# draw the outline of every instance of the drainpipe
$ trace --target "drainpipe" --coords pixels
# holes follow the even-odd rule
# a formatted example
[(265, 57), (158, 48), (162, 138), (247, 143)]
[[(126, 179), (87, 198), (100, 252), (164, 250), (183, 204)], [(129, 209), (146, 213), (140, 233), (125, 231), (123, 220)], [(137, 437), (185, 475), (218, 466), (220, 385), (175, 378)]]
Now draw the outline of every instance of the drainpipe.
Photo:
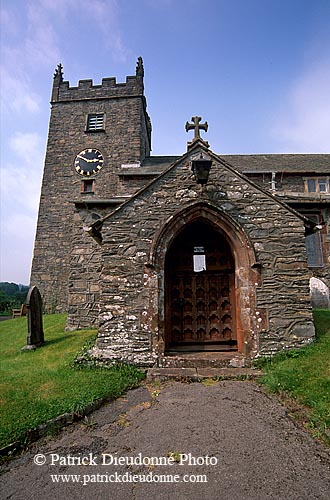
[(271, 183), (271, 191), (276, 191), (276, 172), (272, 172)]

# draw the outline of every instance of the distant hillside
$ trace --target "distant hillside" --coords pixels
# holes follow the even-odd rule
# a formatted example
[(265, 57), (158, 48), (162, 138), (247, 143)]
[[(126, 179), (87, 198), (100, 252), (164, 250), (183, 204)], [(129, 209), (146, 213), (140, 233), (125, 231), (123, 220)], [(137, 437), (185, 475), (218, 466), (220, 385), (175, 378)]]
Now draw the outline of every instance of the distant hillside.
[(11, 314), (11, 310), (14, 308), (18, 308), (25, 302), (26, 298), (30, 286), (20, 284), (5, 282), (0, 282), (0, 314)]
[(20, 284), (5, 282), (0, 282), (0, 291), (4, 292), (5, 294), (9, 296), (13, 296), (17, 293), (19, 293), (23, 292), (27, 293), (29, 289), (29, 286)]

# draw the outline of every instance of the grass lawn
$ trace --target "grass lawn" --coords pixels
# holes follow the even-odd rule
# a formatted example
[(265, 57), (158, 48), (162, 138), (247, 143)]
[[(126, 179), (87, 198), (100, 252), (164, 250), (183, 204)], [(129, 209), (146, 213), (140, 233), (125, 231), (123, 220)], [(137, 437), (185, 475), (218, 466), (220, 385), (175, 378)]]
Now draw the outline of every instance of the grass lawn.
[(47, 420), (67, 412), (78, 412), (99, 398), (106, 397), (110, 399), (118, 397), (127, 389), (136, 386), (144, 376), (143, 372), (132, 366), (124, 366), (108, 368), (85, 368), (75, 369), (70, 366), (77, 353), (81, 351), (85, 344), (92, 341), (96, 335), (96, 330), (84, 330), (73, 332), (64, 332), (66, 315), (45, 315), (43, 319), (46, 345), (34, 351), (20, 351), (26, 343), (27, 331), (27, 317), (0, 322), (0, 448), (22, 438), (26, 431), (34, 428)]
[[(27, 328), (26, 317), (0, 322), (0, 447), (23, 438), (26, 431), (33, 428), (51, 418), (67, 412), (78, 412), (99, 398), (116, 398), (127, 389), (136, 386), (145, 375), (139, 370), (130, 366), (107, 368), (87, 368), (75, 369), (71, 367), (72, 361), (85, 344), (92, 341), (96, 334), (95, 330), (85, 330), (74, 332), (64, 332), (66, 315), (48, 315), (43, 317), (46, 343), (43, 347), (34, 351), (21, 351), (21, 347), (26, 344)], [(264, 361), (263, 368), (267, 373), (262, 381), (270, 390), (290, 397), (307, 408), (304, 418), (307, 426), (311, 428), (316, 436), (321, 438), (330, 444), (330, 311), (320, 310), (314, 312), (317, 335), (317, 341), (305, 348), (277, 355), (270, 360)]]
[(314, 310), (314, 316), (317, 338), (313, 344), (302, 349), (276, 355), (270, 360), (265, 362), (262, 367), (267, 372), (262, 381), (270, 390), (292, 398), (298, 403), (306, 406), (306, 411), (302, 412), (297, 409), (293, 413), (296, 417), (304, 420), (305, 426), (311, 429), (315, 437), (323, 439), (326, 443), (330, 445), (330, 310)]

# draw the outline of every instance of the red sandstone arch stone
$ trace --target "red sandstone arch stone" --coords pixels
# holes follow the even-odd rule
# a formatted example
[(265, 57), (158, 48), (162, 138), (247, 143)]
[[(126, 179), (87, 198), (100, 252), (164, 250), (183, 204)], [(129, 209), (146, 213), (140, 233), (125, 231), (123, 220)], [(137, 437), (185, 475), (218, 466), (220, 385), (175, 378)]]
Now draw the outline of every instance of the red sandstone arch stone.
[(152, 244), (148, 262), (145, 272), (145, 286), (149, 287), (154, 299), (149, 301), (149, 317), (151, 329), (155, 332), (153, 340), (153, 348), (158, 358), (164, 356), (165, 341), (164, 308), (165, 282), (165, 262), (166, 254), (175, 237), (189, 224), (195, 221), (205, 221), (225, 237), (229, 244), (235, 261), (235, 300), (238, 352), (247, 358), (253, 358), (258, 352), (258, 333), (263, 325), (264, 319), (260, 311), (256, 311), (256, 289), (261, 283), (261, 270), (256, 258), (253, 246), (247, 234), (239, 224), (224, 212), (209, 203), (201, 202), (192, 204), (177, 212), (167, 220), (154, 239)]

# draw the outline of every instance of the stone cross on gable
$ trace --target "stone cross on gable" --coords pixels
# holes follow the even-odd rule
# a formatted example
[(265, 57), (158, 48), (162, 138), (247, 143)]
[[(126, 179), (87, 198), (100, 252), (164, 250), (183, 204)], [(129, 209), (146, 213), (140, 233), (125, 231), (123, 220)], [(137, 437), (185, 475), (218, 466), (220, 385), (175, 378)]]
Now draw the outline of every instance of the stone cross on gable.
[(197, 116), (195, 116), (191, 119), (193, 123), (186, 122), (185, 128), (186, 132), (187, 132), (192, 129), (194, 130), (194, 141), (198, 139), (201, 139), (200, 134), (200, 130), (203, 130), (207, 132), (208, 128), (208, 124), (207, 122), (203, 123), (200, 123), (201, 119), (201, 117)]

